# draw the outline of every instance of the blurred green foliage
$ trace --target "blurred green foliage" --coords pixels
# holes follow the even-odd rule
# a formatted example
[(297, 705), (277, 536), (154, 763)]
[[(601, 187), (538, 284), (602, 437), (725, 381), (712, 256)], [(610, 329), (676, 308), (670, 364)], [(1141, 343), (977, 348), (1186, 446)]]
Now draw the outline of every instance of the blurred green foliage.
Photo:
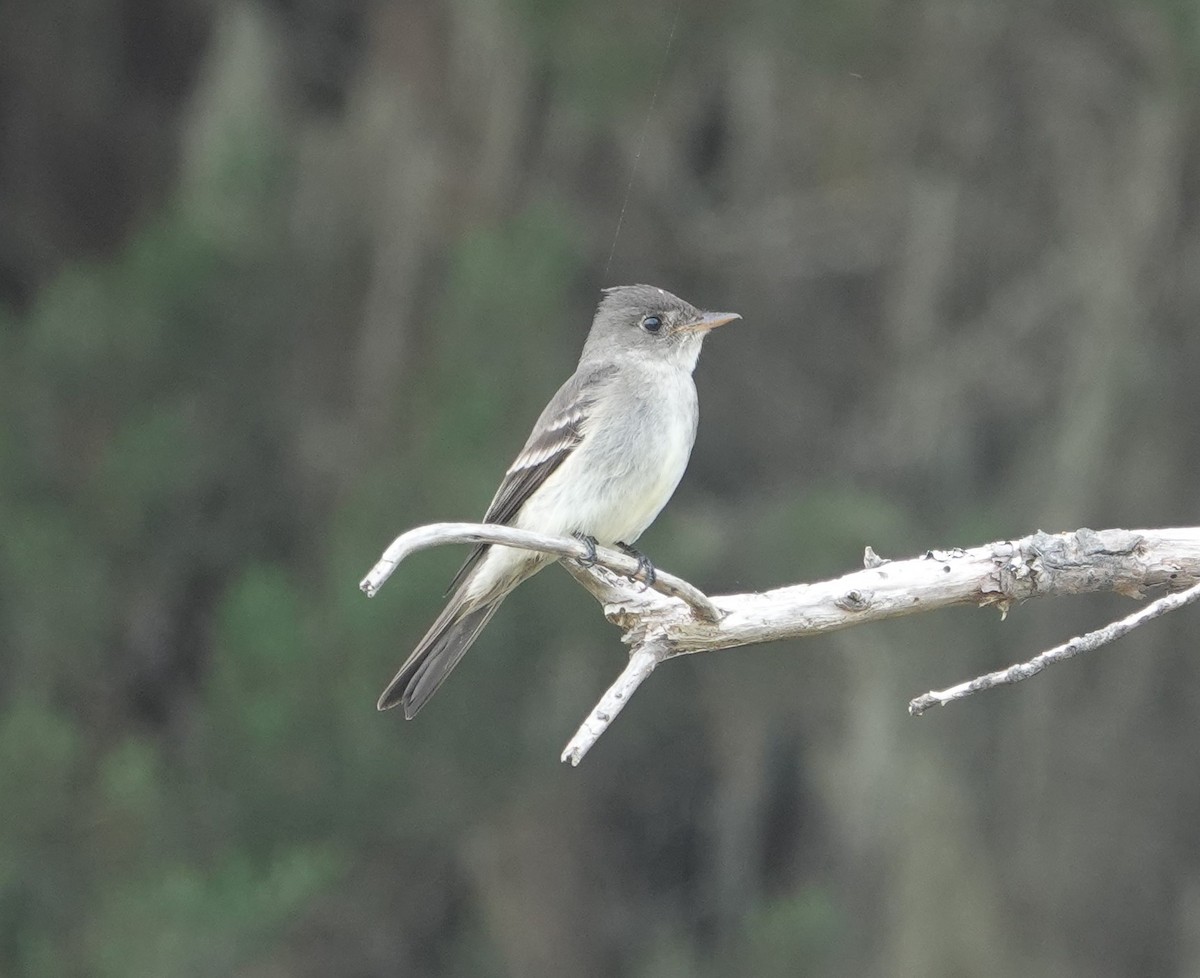
[[(0, 437), (6, 541), (1, 553), (5, 687), (0, 723), (0, 974), (217, 975), (237, 971), (351, 868), (356, 851), (442, 835), (482, 799), (504, 794), (520, 738), (480, 738), (471, 717), (526, 689), (530, 662), (482, 658), (476, 678), (444, 703), (451, 718), (435, 740), (374, 714), (372, 699), (403, 653), (394, 625), (430, 616), (441, 588), (393, 588), (374, 610), (352, 586), (402, 512), (444, 495), (478, 509), (514, 447), (510, 417), (530, 417), (578, 341), (553, 328), (581, 261), (566, 214), (540, 202), (509, 220), (465, 234), (450, 256), (447, 296), (432, 320), (430, 364), (407, 403), (436, 405), (420, 443), (380, 456), (359, 478), (353, 506), (308, 512), (328, 525), (304, 525), (303, 499), (291, 489), (282, 383), (290, 322), (304, 296), (269, 266), (292, 260), (280, 238), (273, 249), (196, 213), (196, 200), (159, 216), (111, 260), (68, 266), (26, 315), (6, 318), (0, 399), (13, 424)], [(263, 166), (222, 164), (202, 198), (206, 207), (240, 200), (268, 223), (282, 180), (262, 181)], [(153, 711), (128, 725), (148, 685), (173, 717)], [(198, 635), (169, 630), (184, 603), (208, 606), (185, 621)], [(299, 553), (326, 554), (328, 561), (297, 567)], [(445, 398), (451, 383), (472, 391), (469, 397)], [(420, 484), (402, 474), (412, 464), (423, 468)], [(498, 375), (527, 379), (520, 385), (491, 382)], [(520, 652), (537, 629), (522, 628)]]
[(745, 922), (744, 948), (740, 957), (745, 963), (747, 973), (766, 978), (782, 978), (795, 974), (795, 962), (804, 961), (817, 970), (827, 965), (838, 943), (845, 939), (845, 923), (840, 912), (827, 893), (810, 887), (796, 894), (768, 902)]
[[(885, 558), (1027, 531), (1049, 511), (1191, 517), (1188, 409), (1195, 394), (1194, 269), (1155, 279), (1189, 225), (1196, 141), (1187, 85), (1173, 97), (1150, 57), (1175, 41), (1129, 13), (1159, 10), (1195, 50), (1195, 9), (1176, 0), (1044, 13), (881, 3), (638, 4), (503, 0), (499, 4), (355, 5), (215, 3), (194, 103), (162, 122), (181, 158), (165, 203), (124, 200), (132, 214), (121, 246), (58, 262), (23, 309), (0, 312), (0, 976), (628, 975), (643, 978), (894, 973), (897, 946), (921, 961), (912, 974), (1045, 974), (1088, 947), (1080, 973), (1170, 973), (1154, 949), (1188, 947), (1192, 816), (1188, 635), (1176, 635), (1174, 672), (1114, 673), (1056, 701), (1052, 676), (997, 725), (990, 704), (904, 727), (903, 697), (1038, 646), (1038, 630), (966, 611), (666, 664), (579, 772), (557, 767), (555, 752), (619, 667), (625, 652), (586, 596), (554, 568), (515, 593), (421, 723), (375, 713), (374, 699), (433, 615), (462, 553), (418, 554), (372, 602), (354, 586), (391, 536), (418, 522), (477, 517), (538, 412), (575, 362), (600, 276), (636, 274), (746, 315), (703, 366), (700, 461), (642, 544), (657, 562), (718, 593), (828, 577), (857, 566), (867, 543)], [(1148, 462), (1053, 476), (1071, 366), (1108, 347), (1162, 371), (1162, 390), (1104, 450)], [(1125, 254), (1124, 180), (1162, 213), (1129, 263), (1136, 316), (1099, 338), (1086, 310), (1095, 254)], [(315, 109), (287, 86), (297, 64), (314, 73), (355, 58), (343, 98)], [(1089, 197), (1086, 166), (1107, 146), (1167, 149), (1168, 166), (1106, 171)], [(115, 27), (94, 59), (125, 79), (142, 76), (113, 52)], [(1069, 100), (1098, 65), (1095, 102)], [(1099, 417), (1135, 417), (1114, 400)], [(984, 310), (963, 323), (946, 308)]]

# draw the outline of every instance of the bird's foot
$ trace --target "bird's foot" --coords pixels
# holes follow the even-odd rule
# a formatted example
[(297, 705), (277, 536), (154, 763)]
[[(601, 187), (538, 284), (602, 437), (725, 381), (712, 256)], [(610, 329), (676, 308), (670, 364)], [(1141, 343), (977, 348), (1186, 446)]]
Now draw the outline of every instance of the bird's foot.
[(656, 580), (656, 572), (653, 564), (646, 555), (632, 546), (623, 542), (617, 542), (617, 547), (628, 555), (637, 558), (637, 569), (632, 577), (642, 576), (645, 590), (653, 586)]
[(587, 547), (587, 551), (584, 556), (576, 558), (577, 562), (584, 568), (589, 568), (596, 565), (597, 561), (597, 541), (596, 537), (578, 532), (572, 535)]

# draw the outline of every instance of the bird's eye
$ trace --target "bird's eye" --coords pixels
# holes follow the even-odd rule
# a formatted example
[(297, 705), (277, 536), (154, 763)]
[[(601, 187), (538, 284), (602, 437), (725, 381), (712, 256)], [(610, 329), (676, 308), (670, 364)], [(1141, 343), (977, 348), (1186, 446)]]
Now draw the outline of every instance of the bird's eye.
[(642, 328), (651, 333), (656, 333), (662, 328), (662, 321), (660, 317), (655, 315), (648, 315), (641, 322)]

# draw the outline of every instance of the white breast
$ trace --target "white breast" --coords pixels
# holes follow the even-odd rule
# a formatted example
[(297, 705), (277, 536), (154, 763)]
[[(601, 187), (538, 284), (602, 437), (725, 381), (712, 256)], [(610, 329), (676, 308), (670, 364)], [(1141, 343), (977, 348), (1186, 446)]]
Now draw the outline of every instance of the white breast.
[(546, 532), (589, 534), (603, 544), (632, 543), (650, 525), (674, 492), (686, 468), (694, 440), (698, 415), (696, 392), (690, 373), (671, 364), (639, 364), (634, 384), (621, 386), (621, 396), (597, 406), (583, 429), (584, 440), (519, 513), (516, 525)]

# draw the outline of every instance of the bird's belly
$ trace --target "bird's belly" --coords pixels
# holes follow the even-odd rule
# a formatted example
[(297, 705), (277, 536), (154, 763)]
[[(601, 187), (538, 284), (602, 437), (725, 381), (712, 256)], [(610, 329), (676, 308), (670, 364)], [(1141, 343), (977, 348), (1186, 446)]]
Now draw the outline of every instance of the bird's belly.
[(672, 495), (686, 468), (696, 431), (695, 390), (687, 376), (687, 385), (674, 399), (650, 398), (633, 406), (624, 424), (588, 430), (582, 443), (523, 508), (516, 521), (518, 526), (550, 532), (588, 534), (604, 544), (619, 542), (631, 543), (650, 525)]
[(686, 468), (691, 446), (663, 443), (658, 451), (648, 454), (643, 465), (632, 465), (627, 473), (607, 480), (597, 480), (601, 487), (597, 503), (585, 514), (586, 524), (579, 529), (605, 543), (634, 542), (654, 520), (673, 494)]

